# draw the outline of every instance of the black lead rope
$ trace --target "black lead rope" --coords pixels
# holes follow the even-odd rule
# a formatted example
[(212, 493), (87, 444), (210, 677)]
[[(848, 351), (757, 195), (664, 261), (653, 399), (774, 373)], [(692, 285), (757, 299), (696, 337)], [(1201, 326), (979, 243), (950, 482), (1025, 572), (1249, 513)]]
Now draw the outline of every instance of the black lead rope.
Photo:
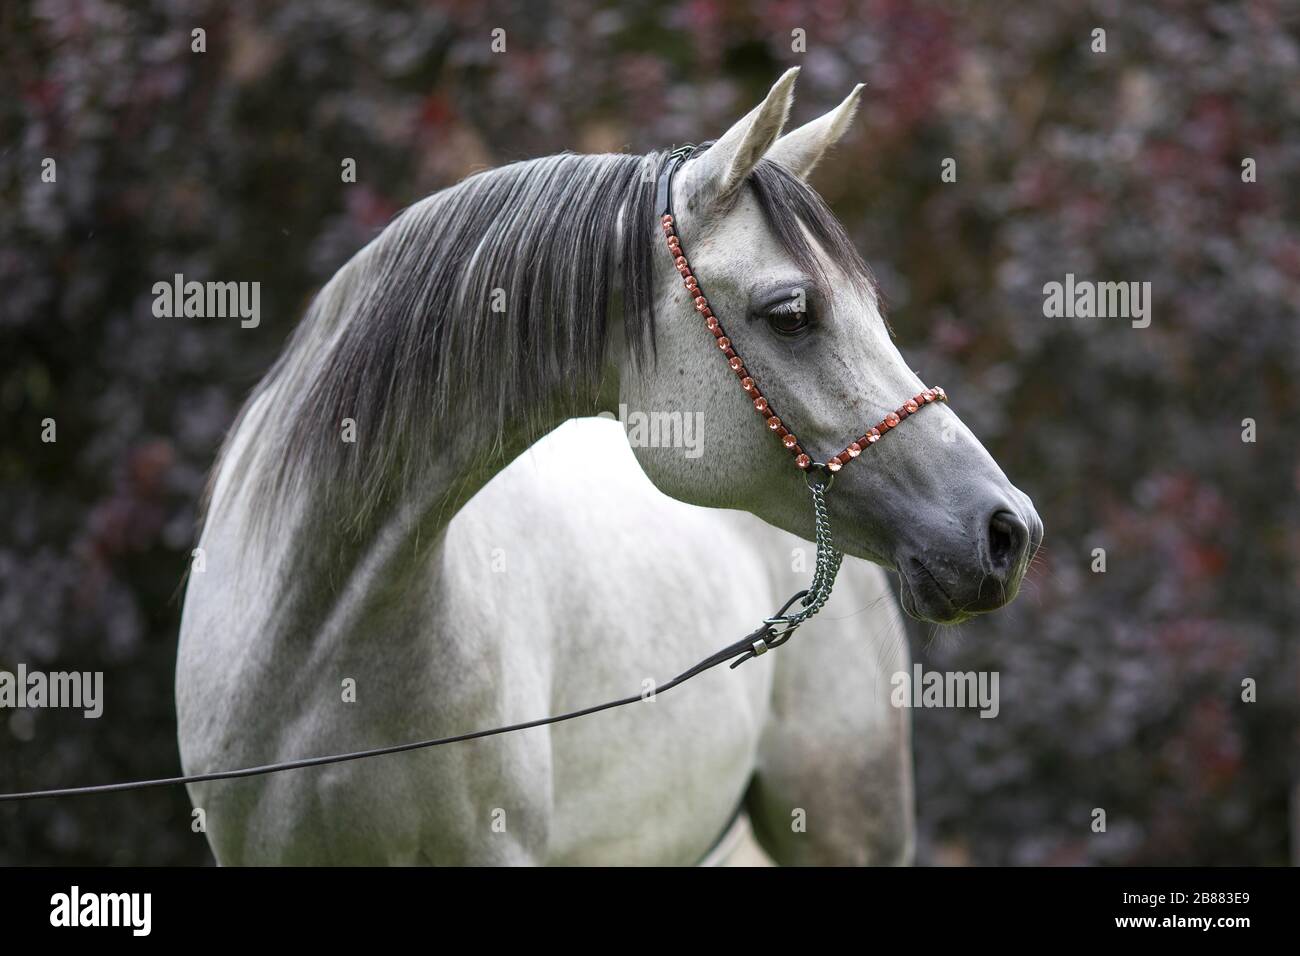
[[(94, 786), (0, 794), (0, 802), (7, 802), (131, 791), (169, 786), (249, 777), (401, 753), (494, 736), (562, 722), (653, 698), (730, 659), (732, 668), (786, 642), (800, 625), (819, 610), (829, 596), (842, 554), (833, 550), (828, 523), (825, 519), (824, 494), (829, 485), (829, 475), (825, 481), (808, 480), (817, 510), (816, 532), (817, 558), (812, 586), (795, 594), (779, 611), (751, 633), (711, 655), (666, 683), (655, 687), (652, 692), (634, 695), (563, 714), (475, 732), (340, 754), (308, 758), (239, 769)], [(792, 613), (790, 608), (801, 601), (802, 609)]]
[[(308, 758), (233, 770), (85, 787), (57, 789), (20, 793), (0, 794), (0, 802), (130, 791), (167, 786), (249, 777), (297, 769), (327, 765), (416, 750), (499, 735), (569, 720), (637, 702), (650, 697), (638, 694), (564, 714), (501, 727), (458, 735), (341, 754)], [(653, 689), (655, 694), (667, 691), (693, 677), (751, 648), (772, 626), (766, 624), (746, 637), (712, 655), (666, 683)]]

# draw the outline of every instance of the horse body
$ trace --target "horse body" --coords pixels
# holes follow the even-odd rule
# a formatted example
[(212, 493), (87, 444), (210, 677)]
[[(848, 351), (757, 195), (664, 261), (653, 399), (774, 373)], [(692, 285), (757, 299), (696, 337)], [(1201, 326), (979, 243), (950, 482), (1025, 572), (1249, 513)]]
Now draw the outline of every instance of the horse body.
[[(232, 429), (215, 472), (202, 536), (206, 568), (189, 579), (176, 677), (182, 765), (192, 774), (470, 732), (552, 715), (651, 688), (751, 630), (808, 580), (812, 558), (795, 574), (790, 552), (814, 535), (806, 480), (757, 410), (694, 311), (676, 261), (661, 247), (652, 170), (663, 157), (562, 155), (482, 172), (407, 209), (329, 281)], [(832, 601), (786, 648), (734, 670), (713, 670), (656, 699), (562, 724), (408, 754), (191, 787), (220, 862), (691, 863), (701, 859), (743, 806), (763, 847), (779, 862), (902, 861), (911, 853), (910, 761), (906, 712), (888, 706), (888, 675), (906, 668), (906, 647), (880, 571), (849, 560)], [(847, 127), (859, 91), (828, 114), (782, 137), (796, 71), (789, 71), (756, 109), (683, 165), (671, 185), (676, 227), (744, 365), (812, 454), (832, 454), (924, 386), (893, 345), (867, 266), (804, 177)], [(826, 501), (838, 548), (899, 574), (904, 611), (943, 624), (995, 609), (1013, 598), (1043, 528), (1032, 506), (947, 405), (930, 404), (842, 469)], [(624, 407), (699, 420), (691, 449), (610, 442), (613, 425), (574, 427), (523, 454), (563, 422)]]
[[(658, 494), (637, 467), (616, 425), (587, 419), (565, 425), (508, 466), (451, 520), (440, 543), (426, 550), (414, 575), (425, 586), (404, 588), (392, 608), (367, 600), (363, 613), (336, 607), (320, 634), (306, 635), (277, 625), (277, 602), (238, 601), (197, 575), (189, 592), (178, 676), (178, 699), (186, 768), (245, 765), (485, 728), (557, 713), (637, 692), (644, 680), (664, 681), (746, 631), (801, 585), (806, 543), (740, 512), (693, 507)], [(206, 808), (213, 849), (221, 863), (465, 863), (690, 864), (703, 858), (740, 808), (749, 812), (764, 849), (779, 862), (902, 862), (910, 854), (912, 826), (907, 712), (889, 706), (888, 675), (907, 668), (907, 650), (897, 610), (881, 570), (850, 559), (833, 600), (788, 649), (731, 671), (718, 668), (650, 701), (558, 725), (415, 753), (191, 788), (195, 806)], [(227, 550), (215, 529), (203, 547), (214, 556)], [(356, 702), (342, 701), (345, 678), (356, 681)]]

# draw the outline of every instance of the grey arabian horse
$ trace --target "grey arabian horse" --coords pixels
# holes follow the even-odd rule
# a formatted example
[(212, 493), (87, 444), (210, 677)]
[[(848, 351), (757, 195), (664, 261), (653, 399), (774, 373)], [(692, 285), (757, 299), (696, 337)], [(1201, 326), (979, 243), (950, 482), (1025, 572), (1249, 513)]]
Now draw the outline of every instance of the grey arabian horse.
[[(201, 542), (207, 567), (188, 582), (176, 679), (183, 769), (196, 773), (460, 733), (543, 717), (649, 688), (747, 632), (798, 585), (813, 528), (804, 476), (767, 432), (694, 311), (660, 235), (653, 174), (663, 157), (559, 155), (484, 172), (411, 206), (330, 280), (233, 427), (214, 474)], [(953, 623), (1011, 600), (1043, 530), (1032, 506), (946, 405), (934, 404), (842, 471), (828, 500), (837, 545), (850, 555), (833, 600), (786, 648), (736, 670), (715, 669), (668, 696), (554, 726), (387, 757), (189, 787), (220, 863), (698, 863), (743, 814), (762, 848), (778, 863), (906, 862), (912, 850), (910, 739), (906, 713), (888, 705), (888, 675), (909, 661), (882, 567), (898, 571), (903, 608), (922, 620)], [(830, 454), (923, 386), (892, 344), (869, 273), (834, 217), (803, 180), (850, 123), (859, 91), (830, 113), (782, 137), (797, 71), (789, 71), (754, 110), (678, 170), (671, 195), (679, 230), (737, 349), (810, 450)], [(699, 454), (627, 443), (610, 423), (575, 423), (538, 442), (566, 420), (620, 408), (699, 416)]]

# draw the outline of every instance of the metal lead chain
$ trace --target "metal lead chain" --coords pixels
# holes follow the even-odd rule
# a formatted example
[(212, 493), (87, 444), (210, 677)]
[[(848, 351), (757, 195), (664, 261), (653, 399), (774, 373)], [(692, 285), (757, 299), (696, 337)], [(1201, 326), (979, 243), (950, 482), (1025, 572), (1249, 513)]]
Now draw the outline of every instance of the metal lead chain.
[(825, 499), (827, 485), (818, 481), (810, 481), (809, 486), (814, 506), (816, 555), (814, 575), (808, 591), (801, 600), (802, 609), (794, 614), (785, 615), (766, 621), (771, 624), (785, 624), (789, 630), (803, 623), (820, 611), (830, 597), (844, 554), (835, 549)]
[[(844, 555), (834, 547), (825, 497), (830, 481), (810, 478), (808, 484), (814, 508), (816, 556), (813, 578), (810, 587), (792, 596), (777, 613), (766, 620), (761, 628), (754, 632), (750, 650), (731, 664), (732, 668), (788, 641), (796, 629), (819, 612), (829, 599)], [(792, 612), (788, 610), (798, 602), (800, 609)]]

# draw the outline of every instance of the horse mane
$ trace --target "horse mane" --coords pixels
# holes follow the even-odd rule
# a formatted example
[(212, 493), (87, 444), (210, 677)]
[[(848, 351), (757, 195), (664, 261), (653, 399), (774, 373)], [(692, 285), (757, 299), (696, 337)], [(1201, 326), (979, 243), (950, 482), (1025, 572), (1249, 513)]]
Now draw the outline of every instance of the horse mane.
[[(329, 494), (340, 523), (358, 530), (382, 503), (401, 493), (435, 464), (443, 449), (434, 439), (439, 425), (473, 441), (500, 442), (509, 423), (531, 421), (543, 409), (589, 407), (601, 388), (608, 318), (622, 310), (626, 343), (636, 364), (654, 360), (653, 255), (661, 253), (654, 192), (662, 155), (578, 155), (565, 153), (479, 172), (406, 208), (320, 290), (274, 365), (254, 390), (231, 428), (213, 471), (201, 513), (210, 511), (218, 481), (236, 483), (249, 497), (255, 525), (267, 527), (304, 495)], [(840, 223), (813, 189), (772, 161), (760, 161), (748, 180), (771, 230), (794, 261), (811, 275), (822, 275), (824, 254), (848, 274), (873, 280)], [(340, 440), (343, 420), (356, 422), (357, 443)]]

